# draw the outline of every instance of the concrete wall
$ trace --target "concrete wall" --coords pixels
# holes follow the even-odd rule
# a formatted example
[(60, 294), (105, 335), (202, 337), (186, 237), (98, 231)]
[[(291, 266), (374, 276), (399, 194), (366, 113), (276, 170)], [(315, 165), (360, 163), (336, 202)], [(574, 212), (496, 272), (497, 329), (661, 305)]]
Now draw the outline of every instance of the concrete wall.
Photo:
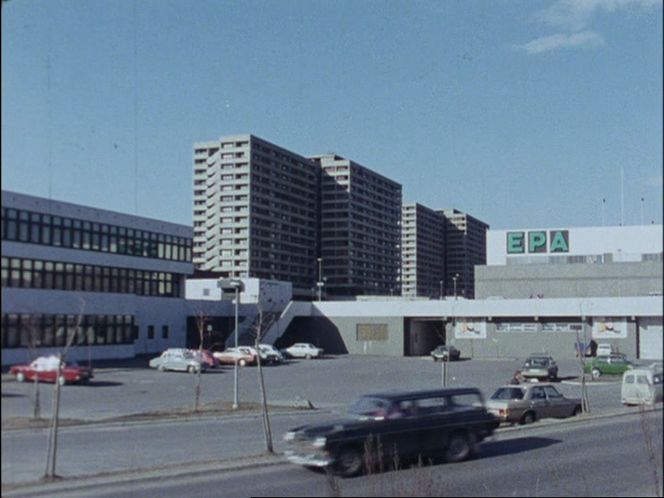
[[(478, 339), (465, 339), (455, 335), (454, 324), (450, 321), (446, 326), (448, 343), (455, 345), (461, 352), (462, 357), (487, 358), (524, 358), (532, 353), (548, 352), (558, 359), (570, 359), (576, 357), (575, 351), (576, 334), (571, 332), (543, 332), (540, 324), (535, 332), (497, 332), (495, 323), (487, 322), (486, 327), (486, 338)], [(601, 340), (595, 337), (595, 342), (605, 342), (614, 344), (620, 352), (627, 354), (628, 358), (633, 359), (640, 357), (637, 353), (636, 324), (633, 320), (627, 322), (627, 338)], [(586, 343), (592, 339), (592, 324), (587, 320), (580, 335), (581, 341)]]
[(662, 293), (663, 269), (661, 262), (640, 262), (634, 263), (585, 264), (572, 264), (542, 265), (536, 264), (504, 266), (477, 266), (475, 269), (476, 299), (485, 299), (498, 296), (507, 299), (526, 299), (532, 296), (542, 295), (546, 298), (569, 297), (607, 297), (646, 296), (652, 293)]

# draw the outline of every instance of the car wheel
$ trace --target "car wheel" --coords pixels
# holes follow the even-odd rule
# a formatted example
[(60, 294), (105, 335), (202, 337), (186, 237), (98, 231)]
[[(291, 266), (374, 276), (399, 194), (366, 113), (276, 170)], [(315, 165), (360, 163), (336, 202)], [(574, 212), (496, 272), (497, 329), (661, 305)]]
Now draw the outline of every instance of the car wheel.
[(522, 417), (520, 423), (523, 425), (534, 423), (536, 419), (535, 414), (531, 411), (527, 411)]
[(196, 373), (197, 369), (194, 365), (189, 365), (187, 369), (188, 373), (192, 374)]
[(246, 364), (246, 360), (244, 359), (240, 359), (238, 363), (240, 365), (238, 366), (244, 367)]
[(341, 450), (336, 459), (336, 469), (339, 474), (345, 477), (351, 477), (359, 474), (362, 468), (362, 456), (360, 452), (357, 448), (347, 447)]
[(16, 381), (19, 382), (23, 382), (25, 381), (25, 377), (24, 373), (20, 372), (16, 374)]
[(160, 372), (164, 372), (166, 369), (164, 365), (160, 365), (159, 364), (158, 369)]
[(572, 415), (573, 416), (577, 416), (581, 414), (582, 412), (582, 407), (577, 405), (574, 409)]
[(60, 386), (64, 386), (66, 384), (66, 380), (64, 376), (60, 376), (58, 380), (58, 382)]
[(309, 360), (312, 358), (311, 354), (306, 354), (305, 357), (308, 361)]
[(472, 451), (472, 447), (468, 435), (462, 432), (456, 432), (451, 435), (447, 443), (445, 451), (445, 459), (449, 462), (459, 462), (468, 458)]
[(601, 373), (599, 369), (595, 368), (593, 368), (591, 372), (592, 378), (595, 379), (599, 379), (601, 375)]

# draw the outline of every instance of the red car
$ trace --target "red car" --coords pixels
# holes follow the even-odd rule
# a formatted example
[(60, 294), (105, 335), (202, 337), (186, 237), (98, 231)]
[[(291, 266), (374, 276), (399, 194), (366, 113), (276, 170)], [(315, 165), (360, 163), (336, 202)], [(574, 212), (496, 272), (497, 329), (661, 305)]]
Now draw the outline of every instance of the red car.
[[(29, 364), (19, 365), (15, 365), (11, 367), (9, 373), (15, 376), (17, 382), (34, 381), (36, 377), (38, 381), (49, 382), (56, 382), (58, 363), (59, 359), (55, 356), (48, 357), (40, 357), (36, 359)], [(91, 368), (79, 366), (73, 362), (67, 363), (63, 362), (61, 366), (59, 382), (62, 386), (67, 383), (82, 382), (86, 382), (93, 377), (93, 372)]]
[(198, 349), (192, 349), (188, 350), (192, 353), (192, 355), (202, 363), (203, 363), (209, 368), (217, 368), (220, 364), (219, 360), (213, 356), (213, 353), (209, 350), (204, 349), (200, 350), (200, 355)]

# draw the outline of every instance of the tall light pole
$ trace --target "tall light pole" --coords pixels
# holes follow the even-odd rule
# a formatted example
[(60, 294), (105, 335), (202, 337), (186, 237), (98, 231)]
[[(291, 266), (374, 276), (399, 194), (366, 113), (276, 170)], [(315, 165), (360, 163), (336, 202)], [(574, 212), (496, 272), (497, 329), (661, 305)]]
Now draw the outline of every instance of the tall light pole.
[(442, 300), (443, 298), (443, 280), (440, 280), (439, 285), (440, 283), (440, 295), (439, 299)]
[(322, 288), (324, 284), (323, 282), (322, 273), (322, 264), (323, 258), (318, 257), (320, 258), (317, 258), (318, 264), (318, 280), (317, 284), (318, 288), (318, 302), (322, 301)]
[[(238, 345), (239, 311), (240, 293), (242, 289), (242, 281), (238, 279), (219, 279), (218, 285), (221, 289), (223, 298), (224, 289), (233, 289), (235, 293), (235, 324), (234, 339), (235, 349)], [(232, 408), (236, 410), (239, 406), (238, 397), (238, 361), (234, 361), (234, 395)]]
[(459, 275), (457, 272), (453, 277), (453, 288), (454, 300), (458, 299), (457, 298), (456, 289), (457, 280), (459, 276)]

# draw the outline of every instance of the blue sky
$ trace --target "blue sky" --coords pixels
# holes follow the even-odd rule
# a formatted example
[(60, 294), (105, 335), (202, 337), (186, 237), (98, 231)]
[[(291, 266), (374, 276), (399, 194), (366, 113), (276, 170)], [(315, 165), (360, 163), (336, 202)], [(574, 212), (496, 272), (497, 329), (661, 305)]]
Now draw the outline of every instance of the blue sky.
[(521, 1), (499, 0), (376, 1), (372, 0), (169, 1), (10, 0), (2, 6), (2, 188), (190, 225), (192, 212), (192, 144), (229, 134), (252, 133), (303, 155), (335, 152), (402, 183), (404, 202), (418, 202), (433, 208), (455, 207), (482, 219), (495, 228), (594, 226), (602, 224), (602, 199), (606, 199), (605, 224), (621, 223), (621, 167), (624, 173), (624, 224), (646, 222), (662, 223), (662, 0)]

